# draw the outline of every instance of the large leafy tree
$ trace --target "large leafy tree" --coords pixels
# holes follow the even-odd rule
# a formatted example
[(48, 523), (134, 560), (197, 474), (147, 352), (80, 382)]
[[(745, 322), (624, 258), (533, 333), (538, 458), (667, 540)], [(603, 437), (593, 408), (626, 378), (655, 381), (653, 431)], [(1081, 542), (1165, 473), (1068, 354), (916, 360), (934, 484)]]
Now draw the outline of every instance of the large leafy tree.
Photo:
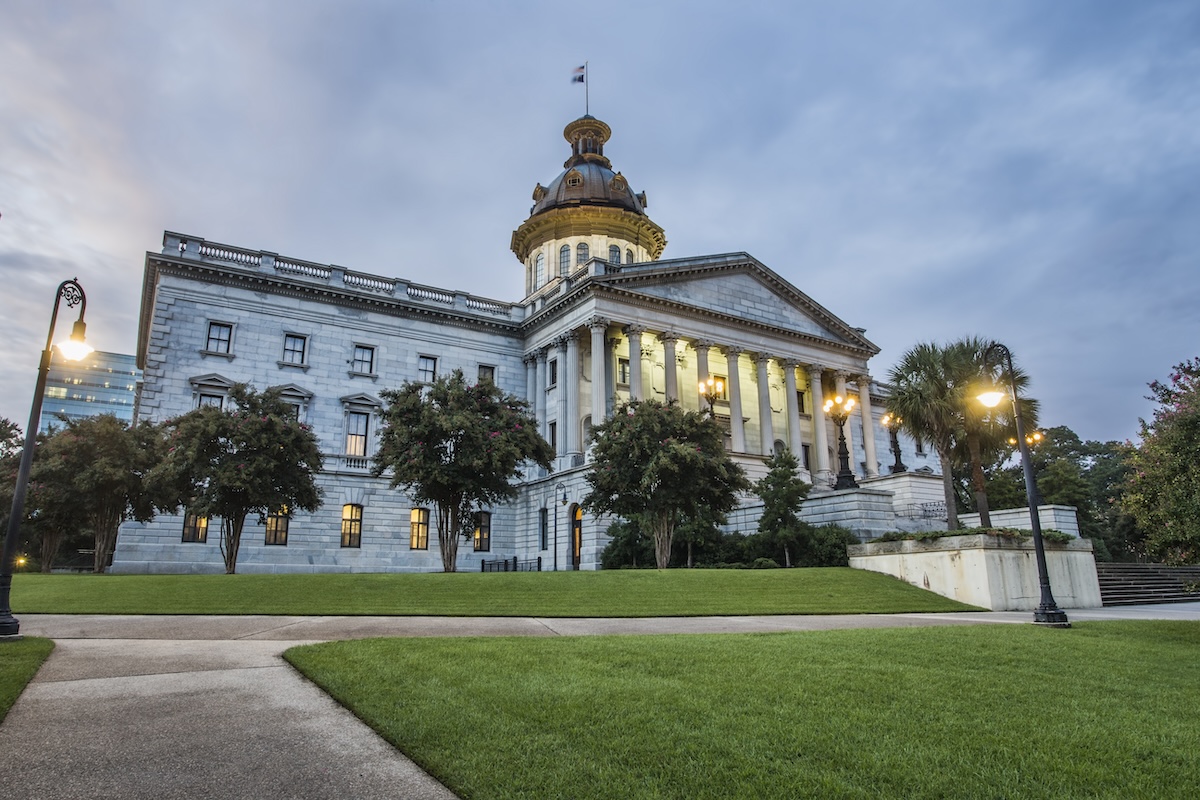
[(314, 476), (322, 470), (318, 440), (309, 427), (297, 420), (293, 409), (274, 388), (258, 393), (245, 384), (238, 384), (229, 392), (235, 407), (225, 410), (210, 406), (201, 407), (165, 423), (167, 453), (151, 476), (152, 483), (163, 494), (163, 507), (176, 510), (183, 505), (189, 513), (222, 518), (220, 546), (227, 574), (235, 573), (243, 525), (248, 515), (255, 512), (260, 518), (279, 513), (290, 514), (297, 509), (312, 512), (321, 506), (321, 495)]
[(675, 401), (665, 404), (652, 400), (629, 402), (618, 407), (609, 419), (593, 429), (593, 464), (586, 477), (590, 490), (581, 503), (593, 513), (610, 513), (637, 522), (654, 537), (656, 565), (661, 570), (668, 566), (674, 532), (682, 520), (723, 515), (736, 506), (738, 493), (751, 488), (741, 468), (730, 459), (723, 446), (723, 430), (711, 416), (683, 410)]
[(0, 530), (6, 529), (8, 517), (11, 509), (23, 438), (20, 427), (6, 418), (0, 417)]
[(378, 476), (390, 471), (391, 487), (405, 487), (414, 501), (434, 505), (443, 569), (454, 573), (459, 539), (472, 534), (477, 510), (514, 498), (518, 492), (513, 482), (529, 462), (548, 468), (554, 452), (541, 435), (525, 401), (505, 393), (489, 380), (469, 385), (459, 369), (437, 379), (430, 384), (410, 381), (400, 388), (381, 393), (386, 402), (372, 471)]
[(1151, 392), (1149, 398), (1158, 404), (1151, 421), (1141, 420), (1141, 443), (1132, 453), (1132, 471), (1128, 491), (1124, 499), (1125, 505), (1147, 536), (1147, 545), (1152, 553), (1171, 563), (1200, 563), (1200, 359), (1190, 359), (1175, 366), (1167, 382), (1155, 381), (1149, 384)]
[(759, 531), (773, 547), (783, 551), (785, 567), (792, 567), (792, 548), (801, 542), (807, 527), (799, 518), (799, 511), (811, 487), (798, 476), (799, 461), (788, 449), (771, 456), (766, 462), (768, 473), (754, 485), (754, 490), (763, 502), (763, 512), (759, 522)]
[(154, 514), (153, 500), (146, 478), (161, 454), (161, 433), (155, 426), (146, 423), (130, 425), (110, 414), (69, 421), (45, 439), (38, 448), (31, 476), (32, 510), (36, 512), (43, 537), (43, 570), (52, 562), (62, 536), (78, 529), (89, 531), (94, 539), (93, 572), (104, 573), (115, 546), (119, 525), (128, 520), (148, 521)]

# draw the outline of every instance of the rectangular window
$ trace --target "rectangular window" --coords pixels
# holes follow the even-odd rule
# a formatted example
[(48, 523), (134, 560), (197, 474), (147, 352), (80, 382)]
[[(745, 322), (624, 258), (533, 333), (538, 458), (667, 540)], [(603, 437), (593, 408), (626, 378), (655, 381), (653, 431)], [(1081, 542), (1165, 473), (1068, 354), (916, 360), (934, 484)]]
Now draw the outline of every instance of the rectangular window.
[(547, 508), (540, 508), (539, 514), (540, 550), (547, 550), (549, 542), (549, 529), (548, 516), (549, 512)]
[(552, 449), (557, 449), (557, 422), (550, 422), (548, 425), (548, 442)]
[(289, 511), (286, 506), (267, 516), (265, 526), (265, 545), (271, 545), (286, 546), (287, 542), (289, 522)]
[(232, 325), (227, 323), (209, 322), (207, 338), (205, 352), (227, 354), (231, 353)]
[(355, 504), (347, 504), (343, 506), (341, 532), (341, 546), (345, 548), (361, 548), (363, 506)]
[(925, 455), (924, 445), (920, 437), (914, 437), (915, 453), (918, 455)]
[(182, 542), (187, 543), (205, 543), (207, 537), (208, 517), (189, 513), (185, 516), (182, 535)]
[(804, 469), (811, 472), (811, 454), (810, 445), (806, 444), (801, 444), (802, 452), (802, 465)]
[(418, 380), (425, 383), (431, 383), (436, 379), (437, 367), (437, 359), (434, 357), (424, 356), (420, 356), (418, 360)]
[(550, 387), (556, 386), (558, 382), (558, 363), (556, 358), (548, 362), (547, 382), (547, 386)]
[(374, 366), (375, 348), (371, 346), (359, 345), (355, 345), (351, 362), (351, 371), (356, 373), (367, 374), (374, 374)]
[(205, 407), (210, 406), (219, 409), (223, 408), (223, 396), (210, 394), (201, 394), (198, 403), (198, 407)]
[(630, 360), (626, 358), (618, 358), (617, 365), (617, 384), (628, 385), (630, 380)]
[(477, 552), (486, 552), (490, 551), (490, 538), (491, 516), (490, 512), (481, 511), (477, 513), (476, 526), (474, 533), (474, 550)]
[(797, 404), (799, 413), (803, 414), (806, 413), (806, 406), (805, 391), (797, 391)]
[(429, 519), (429, 509), (423, 508), (412, 508), (410, 516), (410, 548), (414, 550), (428, 550)]
[(364, 412), (349, 412), (347, 419), (347, 431), (345, 451), (347, 456), (365, 457), (367, 453), (367, 442), (368, 436), (369, 414)]
[(283, 362), (288, 364), (301, 365), (305, 364), (307, 337), (301, 335), (291, 334), (286, 334), (284, 339)]
[(728, 380), (726, 376), (714, 374), (712, 376), (715, 381), (719, 382), (720, 386), (720, 392), (717, 394), (716, 399), (726, 401), (728, 400)]
[(495, 374), (495, 367), (490, 365), (479, 365), (478, 370), (478, 379), (479, 383), (488, 382), (494, 382)]

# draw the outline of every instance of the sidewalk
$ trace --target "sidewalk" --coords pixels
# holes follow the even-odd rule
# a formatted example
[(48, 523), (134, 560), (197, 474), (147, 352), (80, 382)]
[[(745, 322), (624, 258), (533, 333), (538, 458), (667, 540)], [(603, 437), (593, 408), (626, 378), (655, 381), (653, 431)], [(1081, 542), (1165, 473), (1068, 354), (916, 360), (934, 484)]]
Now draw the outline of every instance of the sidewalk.
[[(1032, 615), (1024, 611), (930, 614), (602, 619), (521, 618), (21, 615), (22, 634), (54, 638), (57, 647), (0, 727), (0, 800), (228, 798), (454, 798), (447, 790), (284, 663), (280, 654), (296, 644), (377, 636), (529, 636), (762, 632), (974, 624), (1029, 624)], [(1067, 611), (1073, 622), (1114, 619), (1200, 619), (1200, 602)]]

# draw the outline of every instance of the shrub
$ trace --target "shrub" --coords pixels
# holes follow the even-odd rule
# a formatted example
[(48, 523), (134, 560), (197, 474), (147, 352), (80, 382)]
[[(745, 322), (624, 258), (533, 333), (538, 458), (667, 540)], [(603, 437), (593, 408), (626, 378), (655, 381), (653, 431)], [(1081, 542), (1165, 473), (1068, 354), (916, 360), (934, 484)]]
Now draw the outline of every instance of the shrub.
[(758, 569), (779, 568), (780, 566), (777, 562), (769, 558), (756, 558), (749, 568), (753, 569)]

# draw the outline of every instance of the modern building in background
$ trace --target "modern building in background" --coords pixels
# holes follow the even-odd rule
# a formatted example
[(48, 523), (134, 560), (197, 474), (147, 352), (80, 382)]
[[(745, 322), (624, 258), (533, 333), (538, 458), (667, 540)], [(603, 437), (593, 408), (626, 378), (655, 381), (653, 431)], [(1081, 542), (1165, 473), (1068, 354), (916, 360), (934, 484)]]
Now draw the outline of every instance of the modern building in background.
[[(395, 264), (377, 264), (362, 272), (167, 231), (161, 252), (147, 252), (137, 356), (145, 375), (139, 417), (159, 422), (202, 405), (225, 405), (232, 386), (279, 387), (319, 438), (324, 456), (324, 506), (314, 513), (274, 514), (244, 527), (238, 569), (243, 572), (440, 571), (433, 512), (369, 473), (377, 441), (381, 390), (459, 370), (527, 400), (556, 456), (550, 471), (536, 469), (522, 479), (516, 501), (480, 511), (475, 539), (459, 549), (459, 570), (479, 569), (480, 559), (541, 557), (544, 569), (595, 569), (612, 520), (584, 514), (589, 431), (625, 400), (675, 400), (686, 409), (713, 413), (726, 429), (726, 448), (754, 479), (765, 474), (764, 458), (787, 447), (801, 459), (801, 475), (815, 486), (809, 501), (814, 521), (853, 521), (862, 534), (891, 529), (895, 507), (919, 505), (923, 497), (889, 473), (889, 434), (880, 424), (883, 395), (869, 375), (868, 362), (879, 350), (865, 335), (745, 252), (662, 260), (666, 233), (648, 217), (646, 193), (636, 193), (603, 153), (611, 132), (605, 123), (586, 115), (563, 130), (571, 152), (557, 178), (533, 189), (531, 214), (512, 234), (513, 284), (524, 288), (520, 301), (501, 301), (394, 276)], [(112, 566), (115, 572), (206, 572), (222, 570), (218, 521), (184, 513), (122, 526)], [(822, 409), (826, 397), (854, 397), (859, 405), (844, 427), (861, 490), (833, 491), (839, 429)], [(929, 479), (937, 460), (902, 436), (903, 460), (911, 472)], [(757, 498), (749, 497), (730, 525), (747, 533), (755, 529)], [(697, 385), (711, 376), (724, 387), (711, 405)], [(428, 274), (453, 272), (451, 265), (433, 265)], [(932, 480), (930, 498), (940, 500), (940, 481)]]
[(81, 361), (66, 360), (53, 348), (38, 431), (45, 432), (52, 427), (63, 428), (63, 419), (76, 420), (110, 413), (125, 422), (131, 422), (134, 418), (138, 386), (142, 379), (142, 370), (138, 368), (135, 355), (94, 351)]

